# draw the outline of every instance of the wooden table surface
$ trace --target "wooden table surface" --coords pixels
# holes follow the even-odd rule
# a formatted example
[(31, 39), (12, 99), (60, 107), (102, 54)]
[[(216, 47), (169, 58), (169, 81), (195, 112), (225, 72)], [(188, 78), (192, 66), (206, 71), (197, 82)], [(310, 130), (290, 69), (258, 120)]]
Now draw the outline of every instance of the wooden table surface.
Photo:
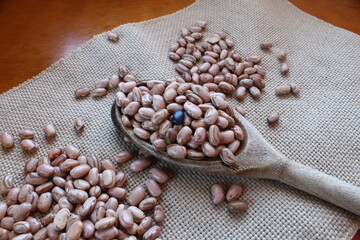
[[(39, 0), (0, 0), (0, 28), (1, 32), (0, 43), (0, 93), (5, 91), (34, 76), (59, 59), (67, 55), (95, 35), (125, 23), (141, 21), (172, 13), (191, 4), (194, 0), (175, 1), (171, 0), (138, 0), (124, 1), (102, 0), (63, 0), (59, 1)], [(304, 11), (337, 26), (360, 34), (360, 0), (329, 1), (325, 0), (289, 0)], [(352, 240), (360, 240), (360, 231)]]

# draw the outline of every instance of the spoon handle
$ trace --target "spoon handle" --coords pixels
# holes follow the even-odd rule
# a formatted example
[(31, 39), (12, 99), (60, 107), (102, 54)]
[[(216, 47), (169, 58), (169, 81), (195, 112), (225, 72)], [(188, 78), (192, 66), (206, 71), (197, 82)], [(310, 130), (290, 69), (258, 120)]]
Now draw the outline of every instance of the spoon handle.
[(278, 180), (289, 185), (334, 204), (360, 216), (360, 188), (334, 177), (293, 161), (287, 160), (282, 165)]

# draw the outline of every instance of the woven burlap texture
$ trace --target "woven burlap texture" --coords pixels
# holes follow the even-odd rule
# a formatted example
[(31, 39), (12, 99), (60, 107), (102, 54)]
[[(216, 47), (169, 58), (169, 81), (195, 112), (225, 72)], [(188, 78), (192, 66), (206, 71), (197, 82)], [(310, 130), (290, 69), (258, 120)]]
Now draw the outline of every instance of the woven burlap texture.
[[(35, 129), (37, 133), (35, 140), (41, 147), (34, 156), (43, 157), (51, 146), (73, 144), (78, 145), (84, 155), (93, 154), (101, 159), (114, 159), (115, 154), (125, 149), (136, 149), (122, 139), (115, 130), (110, 118), (110, 112), (115, 90), (105, 97), (76, 100), (73, 95), (74, 89), (87, 86), (92, 87), (95, 81), (116, 74), (118, 65), (127, 65), (133, 74), (141, 80), (150, 79), (162, 80), (176, 75), (173, 64), (167, 57), (168, 47), (176, 41), (183, 26), (190, 26), (199, 19), (208, 21), (207, 33), (224, 29), (236, 42), (235, 49), (243, 55), (257, 54), (263, 57), (262, 65), (267, 71), (265, 91), (258, 102), (249, 96), (244, 101), (230, 100), (233, 106), (240, 105), (247, 110), (246, 116), (272, 145), (289, 158), (359, 186), (360, 158), (360, 123), (359, 96), (360, 90), (359, 73), (360, 39), (358, 35), (331, 25), (302, 12), (285, 0), (200, 0), (187, 8), (170, 15), (144, 22), (123, 25), (114, 29), (121, 37), (118, 43), (109, 42), (103, 34), (98, 35), (68, 56), (62, 59), (32, 79), (0, 96), (0, 131), (7, 130), (16, 135), (21, 128), (28, 127)], [(360, 225), (358, 217), (321, 200), (274, 181), (213, 176), (174, 168), (165, 165), (174, 176), (163, 188), (162, 204), (166, 211), (166, 218), (163, 224), (162, 239), (351, 239)], [(227, 211), (225, 204), (216, 207), (210, 202), (209, 187), (217, 181), (228, 186), (233, 182), (246, 185), (246, 192), (242, 199), (250, 203), (250, 208), (246, 213), (234, 214)], [(18, 186), (23, 183), (22, 171), (25, 159), (30, 156), (21, 150), (18, 138), (15, 149), (7, 152), (0, 151), (0, 162), (1, 176), (9, 174), (14, 175)], [(274, 90), (279, 84), (298, 83), (302, 90), (299, 97), (290, 96), (281, 98), (275, 96)], [(282, 48), (289, 53), (287, 62), (291, 68), (288, 77), (281, 76), (276, 54)], [(134, 174), (129, 171), (129, 163), (120, 168), (129, 173), (129, 189), (144, 183), (148, 172)], [(41, 128), (47, 123), (53, 123), (59, 132), (57, 138), (51, 142), (45, 141)], [(281, 118), (277, 126), (270, 128), (266, 121), (266, 115), (273, 111), (279, 111)], [(77, 135), (73, 128), (73, 122), (79, 116), (87, 122), (83, 135)], [(264, 52), (259, 47), (259, 42), (270, 39), (274, 46), (270, 52)]]

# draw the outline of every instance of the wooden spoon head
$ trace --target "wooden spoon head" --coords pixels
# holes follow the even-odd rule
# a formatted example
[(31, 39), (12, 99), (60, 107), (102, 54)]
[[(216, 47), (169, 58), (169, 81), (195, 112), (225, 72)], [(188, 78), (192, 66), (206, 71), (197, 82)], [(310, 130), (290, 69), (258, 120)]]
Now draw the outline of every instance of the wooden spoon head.
[[(256, 177), (253, 173), (254, 169), (264, 165), (256, 161), (252, 163), (248, 161), (254, 157), (248, 145), (249, 141), (249, 135), (246, 126), (251, 123), (244, 125), (243, 122), (244, 118), (236, 113), (235, 116), (237, 123), (244, 130), (245, 139), (242, 143), (241, 149), (237, 152), (237, 156), (238, 163), (234, 166), (228, 166), (223, 163), (220, 158), (212, 159), (195, 160), (186, 158), (182, 159), (175, 159), (171, 157), (164, 151), (157, 151), (152, 144), (137, 137), (131, 129), (125, 126), (121, 120), (121, 115), (120, 108), (114, 103), (111, 112), (112, 120), (117, 130), (128, 138), (140, 149), (161, 160), (178, 167), (214, 174), (229, 175), (236, 175)], [(248, 158), (243, 158), (242, 156), (246, 156)]]

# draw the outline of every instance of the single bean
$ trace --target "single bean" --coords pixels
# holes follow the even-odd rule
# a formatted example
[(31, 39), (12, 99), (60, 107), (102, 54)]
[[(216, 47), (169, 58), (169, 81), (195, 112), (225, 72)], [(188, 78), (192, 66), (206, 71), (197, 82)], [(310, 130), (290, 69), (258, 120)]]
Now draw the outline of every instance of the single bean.
[(186, 148), (183, 146), (176, 144), (171, 144), (167, 146), (167, 152), (169, 155), (170, 156), (174, 158), (179, 159), (185, 158), (186, 154)]
[(117, 42), (120, 38), (118, 34), (114, 32), (107, 32), (106, 37), (107, 35), (107, 39), (113, 41), (113, 42)]
[(209, 129), (208, 138), (209, 143), (213, 146), (217, 146), (221, 143), (220, 142), (221, 137), (219, 127), (216, 125), (211, 125)]
[(3, 147), (3, 148), (8, 149), (13, 147), (14, 145), (14, 138), (11, 133), (5, 131), (0, 134), (0, 140)]
[[(67, 159), (67, 155), (63, 152), (64, 150), (62, 149), (62, 153), (54, 159), (53, 160), (51, 163), (51, 164), (54, 168), (54, 173), (55, 171), (55, 167), (59, 166), (59, 165)], [(48, 154), (49, 159), (52, 159), (53, 156)]]
[(59, 204), (60, 208), (66, 208), (70, 210), (71, 211), (73, 211), (74, 207), (75, 206), (71, 203), (69, 201), (67, 198), (68, 197), (61, 197), (58, 201), (58, 206)]
[(28, 222), (24, 221), (18, 221), (20, 222), (16, 222), (13, 227), (14, 232), (18, 234), (21, 234), (30, 232), (30, 224)]
[(127, 180), (127, 174), (123, 173), (124, 172), (119, 172), (115, 177), (115, 182), (116, 180), (115, 187), (123, 187), (125, 184)]
[(281, 50), (278, 55), (278, 59), (281, 60), (282, 60), (286, 59), (287, 55), (287, 54), (288, 53), (283, 50)]
[(29, 158), (25, 164), (24, 171), (24, 173), (28, 173), (33, 172), (35, 171), (38, 165), (38, 160), (35, 158)]
[(88, 198), (88, 193), (85, 191), (76, 189), (72, 189), (68, 191), (67, 196), (69, 201), (75, 204), (79, 204), (85, 202)]
[(127, 210), (132, 214), (134, 222), (139, 223), (145, 218), (145, 213), (140, 209), (135, 206), (130, 206)]
[(256, 55), (254, 55), (246, 57), (246, 61), (249, 62), (253, 63), (255, 64), (260, 62), (261, 60), (261, 58), (260, 57)]
[(246, 211), (249, 207), (248, 203), (241, 201), (236, 201), (232, 202), (229, 202), (228, 204), (228, 208), (230, 212), (242, 212)]
[(155, 225), (154, 226), (147, 230), (144, 234), (142, 239), (147, 240), (154, 240), (160, 235), (161, 229), (159, 226)]
[(156, 206), (157, 202), (157, 199), (153, 197), (148, 197), (150, 198), (147, 198), (143, 200), (139, 203), (139, 208), (143, 211), (151, 210), (152, 209)]
[(162, 191), (160, 187), (156, 181), (152, 179), (148, 179), (145, 183), (148, 190), (151, 196), (155, 197), (159, 197), (162, 193)]
[(34, 190), (34, 186), (33, 186), (29, 184), (24, 184), (26, 185), (23, 185), (20, 189), (18, 196), (18, 200), (21, 204), (22, 203), (26, 201), (26, 198), (29, 193)]
[(70, 176), (75, 179), (80, 178), (88, 174), (91, 169), (91, 167), (89, 165), (85, 164), (81, 164), (81, 165), (74, 167), (70, 172)]
[(82, 235), (85, 239), (89, 239), (94, 236), (95, 231), (95, 227), (93, 223), (89, 220), (85, 220), (84, 222), (83, 220), (83, 230)]
[(234, 131), (230, 130), (224, 130), (226, 131), (219, 132), (219, 144), (228, 144), (234, 141), (235, 137)]
[(250, 94), (255, 98), (259, 98), (261, 96), (261, 92), (260, 91), (257, 87), (253, 86), (248, 90), (250, 90)]
[(223, 162), (227, 165), (233, 166), (231, 165), (236, 165), (236, 159), (234, 155), (230, 149), (226, 148), (225, 148), (220, 151), (220, 157)]
[(19, 135), (20, 139), (33, 139), (35, 135), (35, 131), (31, 129), (27, 128), (28, 129), (24, 129), (19, 131)]
[(159, 183), (165, 183), (167, 182), (169, 178), (167, 174), (163, 169), (157, 168), (151, 168), (149, 171), (149, 177), (155, 180)]
[(54, 171), (54, 167), (50, 166), (52, 165), (44, 164), (42, 164), (38, 166), (36, 170), (39, 175), (39, 176), (48, 178), (49, 177), (53, 175)]
[(39, 198), (37, 206), (38, 211), (43, 212), (41, 213), (46, 213), (50, 208), (52, 204), (52, 199), (53, 201), (52, 194), (49, 192), (45, 192), (39, 196)]
[(13, 218), (8, 216), (9, 217), (5, 217), (2, 219), (0, 224), (1, 228), (3, 228), (8, 230), (12, 230), (13, 228), (13, 226), (15, 222)]
[(129, 194), (128, 198), (128, 202), (131, 206), (135, 206), (139, 204), (145, 197), (145, 190), (142, 186), (138, 186), (132, 190)]
[[(214, 108), (209, 108), (206, 112), (204, 118), (204, 120), (207, 125), (211, 125), (215, 123), (218, 118), (218, 111)], [(218, 106), (222, 106), (223, 103), (218, 96), (215, 96), (212, 98), (214, 102), (216, 102)]]
[(6, 216), (7, 208), (7, 204), (5, 203), (0, 203), (0, 221)]
[(161, 205), (157, 205), (156, 207), (155, 205), (154, 214), (154, 220), (158, 223), (162, 222), (163, 221), (165, 217), (165, 213), (164, 209)]
[(32, 172), (28, 174), (27, 174), (25, 178), (25, 182), (29, 184), (36, 185), (40, 185), (48, 181), (48, 178), (40, 176), (37, 172)]
[(38, 147), (38, 146), (33, 140), (29, 139), (25, 139), (20, 142), (21, 147), (24, 149), (24, 150), (32, 153), (37, 151)]
[(208, 157), (213, 158), (211, 157), (215, 157), (219, 154), (218, 153), (215, 149), (209, 142), (206, 142), (201, 145), (202, 152)]
[(112, 187), (114, 188), (110, 188), (107, 192), (109, 196), (116, 198), (120, 200), (124, 199), (127, 193), (127, 192), (124, 188), (118, 187)]
[(52, 124), (46, 124), (43, 129), (43, 131), (45, 135), (46, 138), (48, 139), (52, 139), (52, 138), (56, 137), (57, 134), (55, 126)]
[(226, 194), (226, 200), (229, 202), (235, 201), (239, 199), (243, 193), (243, 189), (241, 185), (234, 184), (236, 185), (231, 185)]
[(150, 138), (150, 132), (144, 129), (139, 127), (135, 127), (133, 130), (133, 131), (137, 137), (142, 138), (140, 139), (145, 139), (145, 140)]
[(271, 46), (273, 46), (271, 42), (267, 41), (263, 41), (265, 42), (260, 43), (260, 47), (263, 49), (269, 49), (273, 47)]
[(74, 127), (77, 132), (79, 133), (83, 131), (85, 127), (85, 121), (83, 119), (79, 118), (78, 118), (76, 119), (75, 119), (74, 123)]
[(105, 88), (96, 88), (91, 91), (91, 95), (94, 97), (100, 97), (105, 96), (108, 92), (109, 91)]
[(80, 220), (76, 220), (73, 224), (72, 223), (70, 227), (66, 232), (66, 239), (69, 240), (75, 240), (80, 239), (80, 235), (82, 234), (84, 227), (84, 225), (82, 221)]
[(277, 112), (274, 112), (270, 113), (267, 117), (268, 124), (269, 123), (271, 124), (277, 122), (279, 119), (279, 113)]
[(213, 184), (211, 187), (212, 202), (216, 205), (217, 205), (221, 204), (224, 200), (225, 196), (225, 193), (223, 187), (219, 184)]
[(8, 205), (12, 205), (17, 203), (18, 201), (18, 197), (20, 189), (21, 188), (16, 187), (15, 188), (11, 188), (7, 194), (6, 199), (6, 204)]
[(285, 95), (290, 93), (291, 91), (291, 86), (289, 85), (280, 85), (282, 86), (278, 86), (276, 89), (276, 94), (279, 95)]
[(73, 145), (69, 145), (64, 148), (65, 155), (66, 154), (69, 158), (73, 159), (77, 159), (79, 157), (80, 153), (79, 149), (75, 146)]
[(123, 228), (128, 229), (132, 227), (134, 223), (133, 217), (130, 211), (126, 210), (123, 210), (119, 212), (119, 218), (120, 226), (125, 227)]
[(46, 240), (47, 238), (47, 229), (48, 228), (44, 227), (42, 228), (34, 234), (33, 239), (36, 240)]
[(300, 92), (300, 87), (296, 84), (292, 83), (291, 85), (290, 83), (291, 90), (293, 94), (298, 95)]
[(240, 106), (239, 106), (235, 108), (240, 114), (244, 116), (246, 113), (246, 111)]
[(16, 236), (11, 239), (15, 240), (29, 240), (33, 239), (33, 235), (30, 233), (23, 233), (25, 234), (21, 234)]
[(153, 162), (149, 159), (143, 158), (139, 158), (141, 159), (138, 159), (131, 163), (130, 168), (131, 171), (138, 172), (142, 171), (149, 167), (152, 163)]
[(283, 75), (286, 75), (289, 71), (289, 67), (287, 63), (281, 63), (280, 66), (280, 70)]
[(245, 98), (247, 91), (246, 93), (246, 88), (242, 86), (240, 86), (236, 91), (236, 95), (237, 99), (242, 100)]
[(30, 213), (32, 209), (32, 205), (30, 203), (26, 202), (23, 203), (18, 206), (18, 211), (15, 212), (13, 218), (15, 222), (20, 221), (22, 221), (26, 219)]
[(73, 184), (76, 189), (78, 189), (87, 191), (91, 188), (90, 183), (82, 179), (76, 179)]
[(88, 96), (90, 94), (91, 90), (92, 89), (88, 88), (84, 87), (86, 88), (80, 88), (74, 91), (76, 92), (74, 94), (76, 98), (79, 98)]
[(96, 222), (95, 227), (96, 230), (102, 230), (113, 227), (114, 225), (115, 227), (116, 221), (115, 217), (107, 217), (105, 218), (104, 218)]
[[(68, 159), (67, 159), (63, 162), (60, 164), (60, 170), (64, 172), (68, 172), (70, 171), (77, 166), (81, 165), (80, 164), (78, 161), (70, 158)], [(54, 168), (54, 173), (55, 171), (55, 166)]]
[(4, 195), (8, 194), (8, 193), (14, 186), (14, 181), (12, 176), (8, 175), (3, 178), (2, 179), (0, 182), (0, 192)]
[(100, 176), (100, 185), (107, 188), (110, 188), (114, 186), (116, 182), (115, 176), (115, 172), (114, 171), (110, 169), (107, 169), (103, 171), (103, 172)]
[(33, 234), (37, 233), (41, 228), (41, 224), (38, 220), (34, 218), (29, 216), (30, 217), (28, 217), (24, 220), (29, 223), (30, 227), (30, 232)]
[(70, 212), (69, 209), (65, 208), (63, 208), (57, 213), (54, 219), (54, 227), (56, 231), (60, 231), (64, 229), (66, 226), (68, 220), (70, 216)]

